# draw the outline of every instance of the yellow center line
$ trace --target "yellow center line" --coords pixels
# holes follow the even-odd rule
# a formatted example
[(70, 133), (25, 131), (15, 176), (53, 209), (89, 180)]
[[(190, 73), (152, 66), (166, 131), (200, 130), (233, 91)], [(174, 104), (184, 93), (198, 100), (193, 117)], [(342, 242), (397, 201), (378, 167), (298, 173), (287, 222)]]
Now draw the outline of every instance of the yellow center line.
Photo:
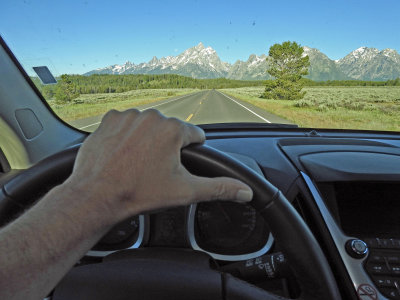
[(190, 114), (186, 119), (186, 121), (189, 121), (193, 116), (193, 114)]

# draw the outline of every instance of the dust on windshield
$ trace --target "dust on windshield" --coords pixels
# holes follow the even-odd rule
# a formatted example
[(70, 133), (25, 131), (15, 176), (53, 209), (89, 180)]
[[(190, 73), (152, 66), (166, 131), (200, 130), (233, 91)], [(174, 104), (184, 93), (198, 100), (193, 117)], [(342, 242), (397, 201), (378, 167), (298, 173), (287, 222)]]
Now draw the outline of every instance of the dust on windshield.
[[(400, 41), (394, 33), (400, 30), (399, 1), (384, 1), (378, 6), (373, 1), (338, 1), (334, 4), (317, 1), (289, 1), (272, 3), (264, 1), (240, 3), (229, 1), (147, 1), (140, 3), (117, 1), (106, 3), (102, 1), (36, 1), (24, 0), (3, 4), (0, 14), (0, 33), (17, 57), (52, 109), (63, 119), (79, 129), (90, 131), (95, 130), (107, 110), (136, 108), (142, 111), (151, 108), (160, 110), (163, 114), (196, 124), (235, 123), (294, 124), (301, 127), (381, 130), (400, 131)], [(47, 67), (58, 83), (46, 84), (46, 79), (33, 67)]]

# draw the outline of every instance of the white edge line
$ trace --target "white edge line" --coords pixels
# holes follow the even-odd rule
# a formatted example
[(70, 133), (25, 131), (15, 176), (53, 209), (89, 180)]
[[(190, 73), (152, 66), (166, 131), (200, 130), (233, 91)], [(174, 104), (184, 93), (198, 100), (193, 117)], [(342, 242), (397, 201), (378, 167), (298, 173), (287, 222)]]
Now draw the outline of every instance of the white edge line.
[[(170, 101), (165, 102), (155, 105), (138, 110), (140, 111), (146, 110), (148, 109), (163, 105), (171, 102), (176, 101), (184, 97), (189, 96), (194, 94), (196, 93), (192, 93), (190, 94), (184, 95), (178, 98), (170, 100)], [(78, 128), (80, 130), (96, 125), (100, 124), (101, 122), (102, 121), (91, 124)]]
[(244, 108), (261, 119), (267, 123), (271, 123), (270, 121), (256, 113), (250, 109), (238, 102), (234, 99), (227, 95), (219, 91), (218, 91), (219, 93), (233, 101), (237, 104)]
[(100, 124), (102, 122), (98, 122), (88, 125), (78, 128), (80, 130), (90, 127), (96, 125)]

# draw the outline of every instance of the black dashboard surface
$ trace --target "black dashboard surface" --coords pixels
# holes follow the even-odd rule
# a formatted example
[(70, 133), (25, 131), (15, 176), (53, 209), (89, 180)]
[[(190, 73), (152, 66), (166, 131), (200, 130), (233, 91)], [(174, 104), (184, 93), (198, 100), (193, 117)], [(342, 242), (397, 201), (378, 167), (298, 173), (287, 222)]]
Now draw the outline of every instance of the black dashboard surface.
[[(397, 293), (394, 286), (382, 286), (382, 282), (394, 282), (400, 278), (398, 274), (389, 272), (377, 277), (371, 270), (368, 258), (355, 259), (344, 250), (346, 242), (353, 238), (365, 239), (368, 243), (373, 238), (385, 244), (400, 241), (400, 225), (396, 217), (400, 212), (400, 201), (398, 192), (400, 184), (400, 136), (390, 134), (340, 133), (331, 131), (324, 134), (281, 136), (271, 133), (266, 136), (256, 132), (237, 136), (210, 134), (207, 144), (225, 152), (239, 154), (254, 160), (266, 178), (283, 192), (304, 218), (318, 239), (330, 262), (345, 299), (357, 298), (354, 287), (366, 284), (377, 290), (377, 299), (391, 299), (392, 293)], [(365, 186), (376, 189), (375, 193), (370, 192), (369, 196), (355, 196), (354, 192), (365, 190), (364, 195), (369, 193)], [(322, 199), (322, 205), (326, 205), (328, 215), (332, 215), (331, 221), (325, 216), (317, 198)], [(400, 269), (400, 259), (397, 265), (390, 265), (393, 270)], [(279, 251), (279, 245), (274, 245), (270, 251)], [(335, 197), (329, 197), (329, 190), (334, 192)], [(356, 218), (359, 213), (364, 213), (365, 217)], [(339, 184), (347, 185), (347, 191)], [(364, 208), (357, 209), (361, 202)], [(375, 250), (371, 248), (370, 253), (375, 254)], [(320, 195), (313, 194), (312, 188)], [(399, 251), (394, 257), (400, 257)], [(389, 246), (392, 252), (394, 246)]]
[[(396, 190), (400, 184), (400, 134), (327, 130), (322, 132), (310, 131), (302, 129), (256, 130), (225, 130), (205, 128), (207, 136), (206, 144), (232, 156), (264, 176), (283, 192), (307, 223), (318, 240), (330, 263), (342, 292), (346, 299), (356, 299), (354, 287), (360, 283), (352, 270), (354, 261), (344, 258), (345, 253), (332, 232), (332, 227), (318, 204), (317, 197), (321, 199), (332, 219), (333, 225), (340, 233), (344, 241), (358, 233), (363, 233), (355, 238), (377, 238), (377, 232), (364, 228), (352, 232), (353, 225), (352, 212), (364, 200), (360, 198), (351, 205), (352, 197), (338, 196), (353, 188), (362, 190), (362, 183), (369, 185), (373, 182), (379, 182), (385, 186), (380, 187), (384, 191), (390, 184)], [(197, 224), (199, 216), (196, 206), (174, 208), (149, 214), (129, 221), (131, 231), (135, 230), (135, 235), (131, 235), (129, 243), (119, 243), (116, 248), (109, 245), (102, 247), (97, 246), (87, 255), (102, 257), (117, 249), (144, 247), (159, 247), (196, 249), (193, 239), (199, 227), (209, 235), (214, 232), (202, 224)], [(235, 249), (224, 249), (225, 253), (215, 253), (219, 249), (199, 249), (212, 254), (225, 265), (231, 261), (241, 261), (255, 258), (266, 253), (279, 252), (279, 245), (274, 245), (273, 238), (267, 237), (269, 231), (258, 229), (260, 235), (251, 238), (265, 239), (262, 253), (255, 251), (249, 255), (245, 242), (238, 246), (232, 239), (228, 240)], [(224, 226), (230, 222), (240, 219), (247, 228), (255, 228), (256, 218), (249, 209), (222, 208), (218, 213), (207, 208), (201, 210), (201, 219), (205, 222), (214, 218), (225, 218)], [(379, 209), (380, 219), (376, 217), (375, 221), (384, 220), (385, 211), (396, 210), (391, 216), (394, 220), (398, 209), (399, 195), (394, 195), (398, 201), (390, 199), (390, 193), (386, 191), (386, 199)], [(390, 223), (380, 227), (384, 232), (388, 228), (393, 228), (390, 233), (379, 232), (382, 238), (400, 238), (400, 224), (391, 227)], [(381, 290), (374, 277), (366, 275), (370, 284)], [(384, 288), (378, 299), (386, 299), (387, 287)], [(365, 261), (356, 261), (360, 266), (357, 270), (364, 270)], [(123, 235), (124, 228), (115, 230), (115, 234)], [(108, 235), (109, 241), (122, 239)], [(200, 245), (211, 245), (212, 243), (198, 241)], [(248, 232), (237, 227), (236, 232)], [(373, 227), (375, 220), (371, 220), (369, 225)], [(365, 218), (364, 224), (368, 224), (369, 219)], [(344, 189), (340, 184), (348, 185)], [(215, 226), (222, 226), (217, 221)]]
[[(309, 194), (301, 174), (306, 173), (321, 189), (324, 193), (326, 189), (321, 183), (333, 182), (374, 181), (400, 181), (400, 140), (395, 138), (388, 139), (384, 138), (380, 139), (378, 135), (371, 135), (367, 138), (360, 138), (356, 135), (345, 137), (323, 137), (319, 136), (315, 137), (295, 135), (291, 137), (267, 136), (243, 136), (235, 137), (228, 135), (219, 138), (214, 132), (207, 141), (207, 145), (214, 147), (236, 158), (265, 176), (272, 183), (279, 188), (303, 215), (312, 227), (316, 217), (309, 206), (313, 202), (306, 203)], [(146, 216), (148, 226), (142, 246), (159, 247), (194, 247), (187, 229), (190, 222), (190, 207), (181, 207), (159, 212)], [(326, 204), (331, 209), (331, 213), (338, 218), (338, 211), (333, 199), (326, 198)], [(218, 213), (224, 218), (225, 211)], [(214, 211), (214, 217), (219, 216)], [(192, 216), (197, 218), (197, 214)], [(234, 252), (239, 252), (236, 248)]]

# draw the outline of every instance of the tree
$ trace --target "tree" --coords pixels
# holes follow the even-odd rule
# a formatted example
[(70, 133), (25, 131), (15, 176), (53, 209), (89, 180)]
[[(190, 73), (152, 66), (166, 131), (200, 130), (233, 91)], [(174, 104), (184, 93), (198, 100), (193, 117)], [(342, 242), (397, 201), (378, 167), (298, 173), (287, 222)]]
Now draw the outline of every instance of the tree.
[(281, 44), (275, 44), (269, 48), (269, 56), (267, 59), (269, 66), (268, 73), (276, 79), (267, 81), (265, 92), (262, 96), (264, 98), (292, 100), (304, 98), (305, 92), (301, 92), (303, 85), (302, 76), (307, 75), (309, 66), (310, 66), (309, 57), (303, 55), (304, 50), (300, 45), (295, 42), (286, 41)]
[(72, 80), (72, 79), (71, 75), (63, 74), (58, 81), (55, 93), (55, 98), (57, 102), (58, 103), (63, 104), (71, 102), (71, 101), (79, 96), (79, 93), (78, 93), (75, 85)]

